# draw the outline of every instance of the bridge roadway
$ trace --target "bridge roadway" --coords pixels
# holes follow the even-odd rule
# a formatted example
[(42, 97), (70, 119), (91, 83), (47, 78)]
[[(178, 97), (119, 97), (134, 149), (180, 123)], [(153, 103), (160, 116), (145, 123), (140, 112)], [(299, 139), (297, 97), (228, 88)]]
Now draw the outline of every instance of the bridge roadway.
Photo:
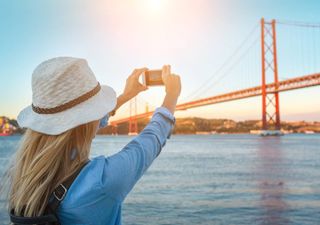
[[(259, 86), (249, 88), (223, 94), (191, 101), (177, 105), (176, 110), (185, 110), (198, 107), (209, 105), (241, 99), (248, 98), (261, 95), (262, 93), (262, 88), (263, 87)], [(266, 88), (267, 94), (277, 92), (275, 91), (281, 92), (298, 89), (310, 87), (320, 85), (320, 73), (316, 73), (314, 74), (308, 75), (289, 79), (278, 82), (278, 86), (276, 83), (272, 83), (266, 84)], [(143, 113), (124, 118), (118, 119), (110, 122), (111, 125), (114, 126), (121, 123), (127, 122), (130, 120), (134, 120), (143, 118), (151, 116), (153, 114), (153, 110), (149, 112)]]

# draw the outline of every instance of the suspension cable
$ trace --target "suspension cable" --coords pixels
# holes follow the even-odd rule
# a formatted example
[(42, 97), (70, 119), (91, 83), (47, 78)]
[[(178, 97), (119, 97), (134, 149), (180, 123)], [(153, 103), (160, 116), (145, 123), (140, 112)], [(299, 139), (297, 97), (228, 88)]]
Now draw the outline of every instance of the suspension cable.
[(249, 33), (241, 43), (236, 49), (224, 62), (213, 74), (213, 75), (208, 78), (201, 86), (186, 97), (185, 96), (184, 101), (186, 101), (192, 97), (193, 97), (206, 86), (211, 84), (212, 79), (224, 69), (228, 64), (238, 53), (243, 47), (251, 37), (254, 32), (255, 32), (259, 25), (259, 23), (257, 23), (250, 31)]
[(305, 22), (295, 21), (277, 20), (276, 23), (281, 25), (296, 26), (303, 27), (320, 28), (320, 23), (315, 23)]

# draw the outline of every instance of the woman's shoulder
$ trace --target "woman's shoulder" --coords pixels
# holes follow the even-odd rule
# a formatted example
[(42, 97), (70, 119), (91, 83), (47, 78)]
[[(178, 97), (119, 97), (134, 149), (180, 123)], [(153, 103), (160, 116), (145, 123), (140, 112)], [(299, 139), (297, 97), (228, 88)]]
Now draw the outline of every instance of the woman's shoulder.
[(100, 171), (104, 166), (106, 157), (102, 155), (97, 156), (93, 157), (92, 157), (89, 162), (83, 169), (80, 174), (82, 173), (87, 174), (87, 173), (96, 172), (96, 170)]
[(98, 163), (105, 160), (107, 158), (103, 155), (97, 155), (99, 156), (95, 156), (91, 158), (89, 164), (91, 163), (96, 164), (94, 163)]
[(101, 178), (102, 180), (105, 158), (102, 154), (101, 156), (91, 158), (89, 163), (87, 163), (73, 182), (69, 189), (65, 198), (63, 201), (62, 207), (67, 208), (72, 208), (78, 205), (83, 204), (91, 199), (95, 198), (97, 194), (101, 194)]
[(103, 170), (105, 169), (106, 163), (106, 156), (102, 155), (101, 155), (90, 158), (90, 161), (86, 167), (85, 167), (83, 172), (85, 176), (87, 176), (92, 182), (90, 183), (94, 183), (99, 186), (100, 184), (101, 186), (101, 180), (103, 177)]
[[(76, 186), (79, 183), (83, 183), (84, 181), (87, 185), (85, 186), (91, 185), (95, 185), (98, 181), (99, 183), (99, 176), (97, 176), (101, 170), (104, 166), (105, 161), (105, 157), (102, 155), (100, 156), (99, 156), (91, 158), (89, 162), (83, 167), (81, 171), (77, 177), (74, 181), (70, 188), (71, 190), (72, 186)], [(92, 176), (92, 174), (95, 174), (95, 176)]]
[[(92, 173), (98, 174), (96, 172), (101, 170), (104, 166), (105, 162), (105, 156), (101, 155), (98, 156), (92, 157), (89, 161), (82, 169), (74, 181), (73, 184), (80, 182), (83, 180), (88, 181), (87, 179), (94, 181), (94, 178), (99, 178), (96, 176), (92, 177), (91, 174)], [(72, 184), (70, 188), (73, 186)]]

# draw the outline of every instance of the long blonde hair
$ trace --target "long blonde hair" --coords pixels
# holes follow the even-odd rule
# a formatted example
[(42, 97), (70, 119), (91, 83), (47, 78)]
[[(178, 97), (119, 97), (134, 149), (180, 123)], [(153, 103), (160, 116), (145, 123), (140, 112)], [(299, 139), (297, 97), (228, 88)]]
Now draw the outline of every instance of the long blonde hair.
[(12, 172), (11, 179), (11, 189), (9, 195), (9, 209), (14, 208), (15, 215), (26, 216), (40, 216), (45, 210), (50, 195), (57, 186), (64, 181), (81, 166), (84, 162), (88, 160), (91, 144), (97, 130), (98, 122), (94, 121), (89, 123), (84, 124), (58, 135), (48, 135), (28, 129), (27, 130), (18, 149), (14, 166)]

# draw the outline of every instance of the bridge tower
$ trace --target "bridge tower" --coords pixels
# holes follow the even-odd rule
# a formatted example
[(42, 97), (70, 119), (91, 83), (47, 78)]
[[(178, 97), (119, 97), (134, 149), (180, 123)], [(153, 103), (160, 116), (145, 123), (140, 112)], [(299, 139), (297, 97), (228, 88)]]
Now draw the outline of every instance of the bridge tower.
[[(278, 89), (279, 85), (278, 78), (277, 48), (276, 41), (276, 21), (272, 20), (271, 22), (266, 22), (263, 17), (261, 20), (261, 42), (262, 64), (262, 130), (280, 130), (280, 119), (279, 98), (279, 94)], [(275, 89), (272, 91), (268, 90), (266, 83), (269, 83), (271, 81), (275, 83)]]
[(130, 135), (134, 135), (138, 134), (138, 126), (137, 119), (133, 117), (137, 115), (137, 101), (136, 96), (134, 99), (130, 101), (130, 111), (129, 126), (129, 130), (128, 134)]

